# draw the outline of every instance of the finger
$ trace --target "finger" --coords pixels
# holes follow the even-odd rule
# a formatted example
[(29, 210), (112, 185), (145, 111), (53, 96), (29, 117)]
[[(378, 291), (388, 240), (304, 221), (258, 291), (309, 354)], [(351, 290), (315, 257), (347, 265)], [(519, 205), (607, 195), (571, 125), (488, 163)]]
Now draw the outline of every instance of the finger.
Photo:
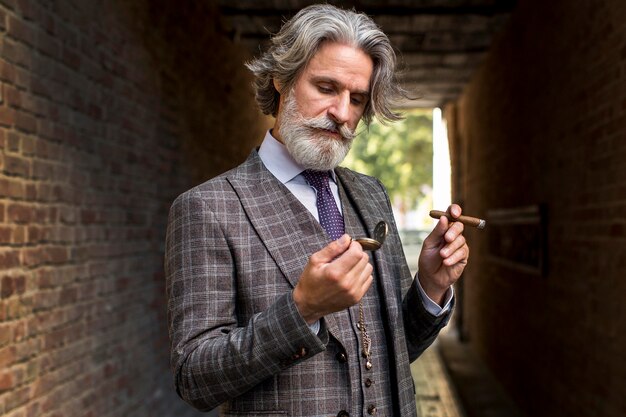
[(373, 275), (369, 274), (370, 275), (366, 275), (361, 284), (359, 300), (365, 295), (371, 286), (373, 282)]
[(369, 261), (369, 256), (365, 255), (367, 256), (359, 263), (357, 271), (360, 273), (360, 281), (366, 280), (367, 278), (371, 276), (373, 271), (373, 267), (371, 263)]
[(440, 252), (441, 257), (445, 259), (453, 254), (457, 250), (466, 244), (466, 238), (462, 235), (460, 235), (451, 242), (450, 242), (441, 249)]
[(448, 207), (447, 211), (452, 217), (457, 218), (462, 215), (462, 208), (457, 204), (452, 204)]
[(464, 224), (460, 222), (452, 222), (449, 227), (445, 234), (444, 239), (445, 237), (446, 242), (451, 242), (458, 238), (460, 235), (461, 237), (464, 230)]
[(353, 283), (356, 294), (357, 301), (361, 299), (370, 287), (373, 281), (373, 274), (372, 276), (373, 268), (372, 266), (368, 261), (360, 272), (358, 278), (354, 284)]
[(469, 256), (469, 249), (467, 245), (464, 245), (451, 254), (451, 255), (443, 260), (443, 264), (446, 266), (452, 266), (458, 264), (466, 264)]
[(326, 276), (337, 282), (343, 282), (343, 285), (347, 288), (351, 288), (361, 272), (369, 264), (369, 256), (365, 253), (357, 242), (353, 242), (345, 252), (330, 262), (322, 265)]
[(352, 281), (358, 281), (362, 280), (361, 275), (370, 275), (373, 269), (370, 263), (370, 259), (368, 254), (364, 252), (358, 243), (355, 243), (359, 248), (352, 253), (352, 248), (342, 255), (343, 260), (342, 265), (345, 269), (344, 274), (349, 276)]
[(311, 256), (311, 261), (315, 263), (328, 263), (332, 261), (336, 258), (344, 253), (350, 246), (352, 240), (349, 235), (345, 234), (338, 239), (332, 242)]

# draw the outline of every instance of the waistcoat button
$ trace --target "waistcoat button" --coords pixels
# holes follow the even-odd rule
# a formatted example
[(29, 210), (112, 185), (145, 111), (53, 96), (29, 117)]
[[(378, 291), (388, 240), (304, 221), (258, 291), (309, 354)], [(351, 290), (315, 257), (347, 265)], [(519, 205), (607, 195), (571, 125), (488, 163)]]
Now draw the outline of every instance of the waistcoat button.
[(375, 405), (371, 404), (373, 405), (369, 405), (367, 410), (368, 414), (373, 415), (375, 415), (377, 413), (377, 409)]
[(368, 377), (365, 381), (365, 386), (369, 388), (373, 383), (373, 381), (369, 378)]
[(347, 360), (347, 355), (343, 352), (338, 352), (336, 356), (336, 360), (341, 363), (346, 363), (348, 359)]
[(337, 415), (337, 417), (349, 417), (349, 413), (347, 411), (343, 410), (341, 410)]

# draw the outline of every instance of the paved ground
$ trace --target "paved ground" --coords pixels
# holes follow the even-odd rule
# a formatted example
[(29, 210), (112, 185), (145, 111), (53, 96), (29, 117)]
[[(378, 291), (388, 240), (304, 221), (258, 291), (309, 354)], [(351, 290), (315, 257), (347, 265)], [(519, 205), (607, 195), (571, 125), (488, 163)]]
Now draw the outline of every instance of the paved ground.
[(453, 384), (465, 411), (467, 417), (525, 417), (524, 413), (518, 408), (480, 358), (472, 351), (468, 345), (460, 342), (454, 332), (451, 331), (441, 335), (438, 340), (438, 349), (440, 357), (446, 368), (446, 374)]
[(416, 387), (416, 400), (419, 417), (466, 417), (460, 405), (454, 388), (448, 375), (440, 354), (438, 342), (435, 342), (432, 346), (423, 353), (421, 357), (412, 364), (411, 368)]

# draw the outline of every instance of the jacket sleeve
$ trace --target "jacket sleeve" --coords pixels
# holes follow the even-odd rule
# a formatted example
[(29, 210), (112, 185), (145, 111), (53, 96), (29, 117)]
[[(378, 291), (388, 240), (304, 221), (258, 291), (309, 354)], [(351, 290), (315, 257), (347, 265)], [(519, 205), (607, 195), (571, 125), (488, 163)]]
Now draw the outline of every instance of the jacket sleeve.
[(323, 323), (318, 336), (312, 333), (295, 306), (291, 291), (279, 296), (269, 308), (256, 314), (246, 323), (239, 323), (236, 313), (237, 293), (234, 262), (228, 240), (220, 226), (220, 220), (207, 206), (206, 201), (197, 193), (190, 191), (176, 198), (170, 210), (166, 240), (165, 259), (166, 286), (168, 303), (168, 320), (171, 348), (171, 363), (177, 391), (182, 398), (200, 410), (210, 410), (229, 399), (239, 396), (271, 376), (324, 350), (328, 340), (328, 334)]
[(450, 311), (445, 313), (440, 316), (435, 316), (428, 312), (424, 305), (417, 286), (417, 277), (416, 275), (408, 292), (405, 296), (403, 302), (403, 314), (408, 353), (410, 362), (416, 360), (421, 354), (427, 348), (433, 343), (442, 328), (446, 326), (450, 318), (453, 308), (454, 300), (452, 300)]

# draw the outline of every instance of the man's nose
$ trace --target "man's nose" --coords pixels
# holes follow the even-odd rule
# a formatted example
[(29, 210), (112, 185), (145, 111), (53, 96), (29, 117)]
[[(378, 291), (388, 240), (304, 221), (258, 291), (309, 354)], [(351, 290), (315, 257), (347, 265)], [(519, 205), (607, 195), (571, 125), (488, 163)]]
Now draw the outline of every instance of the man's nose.
[(328, 113), (332, 120), (338, 124), (344, 124), (349, 121), (350, 109), (350, 96), (349, 91), (341, 94), (336, 95), (334, 100), (328, 111)]

